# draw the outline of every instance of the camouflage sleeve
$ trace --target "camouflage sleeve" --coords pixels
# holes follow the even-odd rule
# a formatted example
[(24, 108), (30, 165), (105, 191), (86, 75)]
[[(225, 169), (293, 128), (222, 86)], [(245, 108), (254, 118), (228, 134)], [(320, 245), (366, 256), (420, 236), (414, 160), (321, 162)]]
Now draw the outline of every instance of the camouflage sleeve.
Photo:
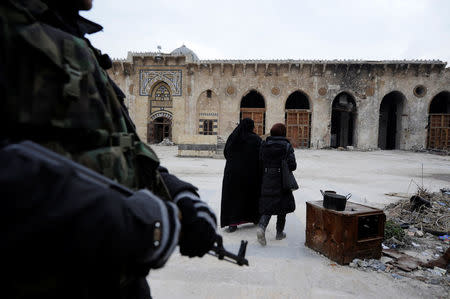
[(1, 251), (8, 256), (11, 269), (24, 269), (29, 268), (59, 271), (60, 261), (64, 261), (64, 269), (76, 271), (89, 268), (100, 269), (104, 267), (132, 275), (145, 276), (151, 268), (161, 267), (167, 260), (177, 244), (180, 225), (178, 218), (178, 210), (175, 204), (161, 201), (147, 191), (139, 191), (129, 198), (123, 197), (120, 193), (95, 185), (76, 175), (71, 168), (51, 165), (22, 156), (10, 151), (6, 147), (0, 150), (0, 197), (2, 201), (0, 212), (0, 221), (5, 229), (0, 232), (0, 239), (4, 245)]

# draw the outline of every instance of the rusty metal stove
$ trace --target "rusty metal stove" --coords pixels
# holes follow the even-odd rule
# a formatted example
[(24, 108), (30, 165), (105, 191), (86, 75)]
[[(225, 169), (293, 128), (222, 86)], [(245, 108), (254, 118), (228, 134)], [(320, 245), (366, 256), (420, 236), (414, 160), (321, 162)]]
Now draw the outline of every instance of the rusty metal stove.
[(385, 216), (382, 210), (351, 202), (348, 202), (344, 211), (338, 211), (327, 209), (323, 207), (323, 201), (316, 201), (312, 202), (306, 202), (306, 240), (305, 245), (323, 254), (332, 260), (340, 264), (348, 264), (355, 258), (371, 258), (380, 259), (382, 247), (381, 245), (384, 234)]

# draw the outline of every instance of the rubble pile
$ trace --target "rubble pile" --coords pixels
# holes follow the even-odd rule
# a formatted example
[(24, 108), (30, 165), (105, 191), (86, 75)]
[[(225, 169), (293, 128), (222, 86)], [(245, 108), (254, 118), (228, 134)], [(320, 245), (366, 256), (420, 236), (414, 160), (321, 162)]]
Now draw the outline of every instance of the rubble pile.
[(435, 267), (429, 268), (425, 267), (427, 263), (441, 257), (450, 246), (449, 232), (450, 228), (450, 193), (448, 189), (441, 189), (441, 193), (429, 193), (420, 188), (417, 194), (409, 199), (401, 200), (388, 206), (384, 209), (387, 219), (385, 229), (385, 238), (383, 242), (382, 256), (380, 260), (372, 259), (368, 260), (354, 259), (348, 266), (366, 271), (373, 271), (389, 273), (395, 279), (401, 279), (407, 277), (428, 283), (450, 287), (450, 267), (445, 268)]
[(384, 210), (388, 220), (390, 220), (398, 224), (403, 228), (410, 227), (414, 227), (423, 232), (427, 232), (436, 235), (447, 235), (450, 230), (450, 194), (447, 189), (443, 189), (438, 193), (429, 193), (423, 189), (419, 189), (418, 193), (410, 199), (401, 200), (395, 203), (388, 205)]
[(165, 138), (159, 143), (155, 145), (162, 146), (173, 146), (176, 144), (173, 142), (168, 138)]

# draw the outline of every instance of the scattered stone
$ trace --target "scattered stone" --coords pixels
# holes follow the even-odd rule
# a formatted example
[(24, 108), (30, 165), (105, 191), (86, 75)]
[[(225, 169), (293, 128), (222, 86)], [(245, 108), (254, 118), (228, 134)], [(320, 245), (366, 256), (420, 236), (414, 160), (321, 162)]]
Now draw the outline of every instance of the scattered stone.
[(431, 278), (429, 282), (434, 285), (436, 285), (440, 284), (440, 280), (435, 278), (432, 279)]
[(414, 242), (411, 242), (411, 245), (416, 248), (422, 247), (420, 245)]
[(359, 266), (357, 265), (359, 264), (353, 262), (349, 263), (349, 266), (353, 268), (357, 268)]
[(419, 230), (415, 232), (415, 236), (418, 237), (423, 237), (424, 235), (425, 234), (421, 231)]
[(392, 262), (393, 260), (392, 258), (384, 256), (383, 255), (380, 259), (380, 261), (384, 264), (386, 264)]
[(439, 267), (434, 267), (433, 270), (437, 272), (441, 273), (441, 275), (445, 275), (447, 272), (448, 271)]
[(168, 138), (164, 138), (163, 141), (162, 141), (156, 145), (160, 146), (171, 146), (175, 145), (174, 142), (173, 142)]
[(404, 277), (395, 273), (393, 273), (391, 274), (393, 278), (397, 279), (401, 279)]
[(368, 262), (367, 262), (363, 260), (358, 260), (357, 263), (359, 267), (368, 267)]
[(437, 246), (436, 249), (437, 250), (441, 253), (445, 252), (444, 251), (442, 246)]

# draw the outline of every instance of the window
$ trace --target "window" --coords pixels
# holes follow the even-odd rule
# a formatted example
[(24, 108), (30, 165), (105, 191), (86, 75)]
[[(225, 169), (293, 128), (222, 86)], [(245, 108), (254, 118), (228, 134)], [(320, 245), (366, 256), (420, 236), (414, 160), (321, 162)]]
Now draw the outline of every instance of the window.
[(203, 125), (203, 135), (213, 135), (213, 120), (204, 120)]
[(207, 90), (206, 94), (207, 98), (211, 98), (212, 96), (212, 91), (211, 90)]
[(158, 87), (155, 93), (155, 100), (160, 101), (169, 101), (170, 99), (170, 93), (168, 89), (163, 85), (162, 85)]

